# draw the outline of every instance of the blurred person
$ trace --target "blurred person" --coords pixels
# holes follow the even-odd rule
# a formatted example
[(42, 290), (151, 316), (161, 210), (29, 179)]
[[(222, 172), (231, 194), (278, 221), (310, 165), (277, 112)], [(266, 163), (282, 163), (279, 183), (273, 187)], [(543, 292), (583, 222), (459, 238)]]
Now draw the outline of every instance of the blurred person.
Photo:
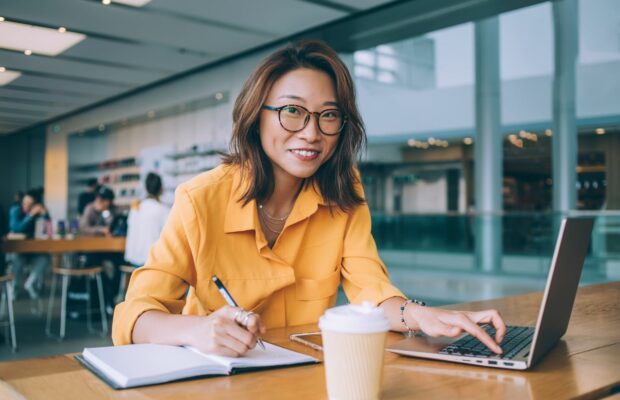
[(135, 266), (142, 266), (146, 261), (150, 247), (157, 241), (165, 223), (169, 213), (169, 208), (160, 202), (160, 197), (163, 192), (162, 180), (158, 174), (150, 173), (146, 176), (145, 185), (147, 193), (147, 197), (133, 206), (129, 213), (127, 223), (128, 227), (126, 240), (125, 259)]
[[(105, 186), (99, 186), (95, 193), (95, 199), (86, 206), (79, 220), (79, 231), (80, 235), (89, 236), (97, 236), (112, 237), (111, 226), (115, 218), (114, 200), (115, 196), (113, 191), (109, 188)], [(85, 266), (91, 266), (95, 265), (102, 266), (104, 271), (102, 275), (103, 281), (104, 296), (106, 305), (106, 311), (111, 315), (114, 295), (118, 285), (119, 275), (117, 268), (121, 261), (121, 256), (117, 254), (101, 252), (103, 253), (91, 253), (85, 254)], [(72, 283), (70, 291), (79, 291), (83, 286), (79, 283)], [(78, 318), (79, 314), (74, 311), (69, 316), (73, 318)]]
[[(20, 210), (12, 206), (9, 224), (9, 229), (10, 233), (17, 233), (24, 234), (26, 238), (31, 239), (35, 237), (35, 230), (37, 219), (49, 220), (49, 214), (42, 201), (42, 188), (30, 189), (23, 198)], [(39, 291), (42, 286), (44, 274), (50, 263), (50, 257), (46, 254), (14, 254), (12, 258), (12, 271), (14, 275), (14, 293), (17, 293), (20, 285), (24, 265), (30, 264), (32, 268), (31, 272), (25, 282), (24, 287), (32, 299), (37, 299), (39, 296)]]
[(111, 236), (110, 227), (114, 217), (113, 203), (114, 199), (114, 192), (106, 186), (100, 186), (95, 193), (95, 199), (87, 205), (80, 217), (79, 224), (79, 233), (83, 235), (92, 236)]
[[(8, 212), (9, 216), (9, 221), (19, 218), (22, 214), (22, 202), (24, 195), (24, 191), (18, 190), (13, 197), (13, 201), (10, 207)], [(8, 230), (6, 230), (10, 232), (10, 228), (11, 227), (7, 226)]]
[(87, 188), (83, 192), (79, 194), (78, 201), (78, 214), (81, 216), (84, 212), (86, 206), (94, 201), (96, 196), (96, 192), (98, 187), (98, 182), (96, 178), (92, 178), (87, 181)]

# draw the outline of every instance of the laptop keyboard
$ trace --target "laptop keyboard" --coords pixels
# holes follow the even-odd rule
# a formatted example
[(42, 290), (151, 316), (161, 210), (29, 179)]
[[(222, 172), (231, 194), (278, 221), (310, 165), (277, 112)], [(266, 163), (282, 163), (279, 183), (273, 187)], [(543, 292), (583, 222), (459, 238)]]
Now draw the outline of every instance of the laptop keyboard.
[[(530, 327), (509, 326), (505, 336), (500, 345), (504, 352), (499, 358), (506, 359), (511, 359), (522, 350), (531, 343), (534, 331), (534, 328)], [(487, 357), (498, 356), (490, 350), (481, 342), (476, 338), (470, 335), (468, 335), (439, 350), (441, 354), (454, 355), (458, 355), (474, 357)], [(493, 339), (495, 336), (495, 328), (489, 325), (483, 325), (482, 327)]]

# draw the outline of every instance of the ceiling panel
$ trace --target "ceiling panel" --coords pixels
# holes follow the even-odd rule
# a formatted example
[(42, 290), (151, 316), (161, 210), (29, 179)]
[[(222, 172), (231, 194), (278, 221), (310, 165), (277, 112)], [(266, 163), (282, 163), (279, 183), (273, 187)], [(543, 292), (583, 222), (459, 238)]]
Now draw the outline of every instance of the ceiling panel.
[(282, 39), (350, 15), (351, 11), (379, 5), (387, 0), (184, 0), (180, 1), (153, 0), (144, 7), (136, 8), (115, 4), (105, 6), (98, 0), (38, 0), (34, 1), (0, 0), (0, 13), (6, 20), (54, 28), (62, 26), (68, 30), (86, 34), (86, 39), (56, 57), (38, 55), (26, 56), (19, 52), (0, 50), (0, 65), (24, 73), (21, 77), (0, 88), (0, 132), (18, 128), (53, 119), (107, 99), (241, 52)]
[(129, 68), (124, 68), (102, 65), (95, 62), (89, 63), (75, 61), (62, 59), (58, 57), (51, 57), (35, 55), (27, 56), (21, 53), (9, 51), (0, 50), (0, 58), (4, 67), (23, 72), (32, 72), (78, 78), (87, 79), (92, 79), (119, 86), (128, 86), (144, 84), (160, 79), (166, 76), (165, 74), (151, 72)]
[(45, 90), (49, 92), (85, 94), (94, 97), (106, 97), (114, 95), (129, 89), (125, 86), (121, 87), (114, 85), (97, 84), (82, 82), (75, 80), (62, 79), (46, 77), (33, 76), (25, 74), (12, 82), (10, 86)]
[[(126, 40), (164, 45), (176, 48), (184, 48), (213, 55), (231, 54), (276, 38), (272, 35), (253, 33), (193, 21), (159, 13), (149, 12), (148, 5), (142, 8), (124, 7), (112, 5), (104, 6), (100, 2), (80, 0), (46, 0), (38, 1), (35, 6), (29, 1), (2, 0), (1, 7), (3, 15), (9, 19), (18, 17), (31, 23), (43, 23), (55, 26), (64, 26), (69, 30), (87, 34), (92, 33), (106, 37), (113, 37)], [(219, 6), (227, 6), (222, 1)]]
[(197, 17), (229, 26), (261, 33), (265, 35), (287, 35), (291, 33), (301, 31), (346, 16), (347, 13), (319, 5), (301, 1), (281, 0), (241, 0), (211, 1), (207, 3), (203, 0), (183, 0), (183, 6), (179, 7), (178, 2), (167, 0), (154, 0), (147, 5), (148, 9), (152, 9), (189, 16)]
[(98, 96), (86, 94), (79, 97), (75, 95), (68, 95), (56, 93), (51, 93), (31, 90), (27, 91), (22, 90), (18, 90), (9, 85), (10, 86), (0, 87), (0, 96), (3, 99), (10, 99), (19, 102), (26, 100), (30, 100), (35, 102), (40, 101), (51, 103), (56, 103), (69, 106), (77, 107), (85, 101), (91, 101)]
[(152, 70), (166, 72), (170, 74), (187, 69), (213, 61), (213, 57), (184, 53), (179, 50), (166, 47), (160, 47), (151, 44), (131, 43), (89, 37), (63, 53), (61, 58), (76, 58), (120, 65), (135, 66)]
[(29, 102), (26, 99), (24, 103), (17, 102), (13, 99), (7, 101), (2, 97), (0, 97), (0, 112), (7, 112), (7, 110), (17, 110), (21, 111), (25, 113), (30, 112), (41, 114), (46, 117), (50, 117), (57, 114), (59, 112), (65, 112), (69, 110), (75, 106), (59, 105), (52, 105), (35, 103)]
[(0, 123), (7, 125), (28, 125), (36, 122), (39, 118), (16, 115), (9, 112), (4, 112), (0, 109)]

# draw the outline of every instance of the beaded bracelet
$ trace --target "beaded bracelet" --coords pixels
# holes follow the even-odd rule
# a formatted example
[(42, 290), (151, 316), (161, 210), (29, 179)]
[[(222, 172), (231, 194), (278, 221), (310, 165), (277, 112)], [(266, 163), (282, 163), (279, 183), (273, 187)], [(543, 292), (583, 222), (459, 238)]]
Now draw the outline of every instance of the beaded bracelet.
[(414, 336), (415, 332), (414, 331), (406, 322), (404, 312), (406, 307), (409, 303), (413, 303), (421, 306), (425, 306), (426, 304), (425, 302), (415, 299), (407, 299), (401, 304), (400, 309), (400, 313), (401, 321), (404, 326), (407, 330), (406, 336)]

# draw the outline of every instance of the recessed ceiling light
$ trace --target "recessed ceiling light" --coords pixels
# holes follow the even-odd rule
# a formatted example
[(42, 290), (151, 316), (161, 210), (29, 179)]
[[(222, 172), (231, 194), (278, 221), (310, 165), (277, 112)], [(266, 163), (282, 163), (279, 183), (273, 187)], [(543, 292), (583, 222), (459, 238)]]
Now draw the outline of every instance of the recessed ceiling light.
[(25, 51), (24, 49), (24, 54), (28, 56), (32, 54), (32, 51), (30, 49), (26, 49)]
[(2, 86), (7, 85), (7, 84), (21, 76), (21, 72), (6, 70), (6, 68), (4, 67), (0, 67), (0, 86)]
[(596, 134), (598, 135), (602, 135), (606, 133), (605, 129), (601, 128), (597, 128), (595, 131)]
[(0, 26), (0, 48), (21, 51), (28, 55), (26, 51), (33, 53), (51, 56), (56, 56), (86, 38), (86, 35), (73, 32), (67, 32), (61, 33), (58, 29), (54, 29), (13, 22), (3, 22)]
[(6, 21), (5, 20), (5, 18), (4, 17), (0, 17), (0, 22)]
[(215, 99), (218, 100), (224, 99), (223, 98), (223, 94), (221, 92), (217, 92), (215, 95)]
[(142, 7), (146, 4), (150, 2), (152, 0), (113, 0), (115, 4), (116, 3), (121, 3), (129, 6), (136, 7)]
[(58, 30), (60, 33), (64, 33), (66, 32), (66, 28), (64, 27), (59, 27)]
[(463, 139), (464, 144), (469, 145), (471, 145), (473, 143), (473, 139), (471, 137), (467, 137)]
[(105, 5), (109, 5), (111, 4), (111, 0), (102, 0), (102, 4)]

